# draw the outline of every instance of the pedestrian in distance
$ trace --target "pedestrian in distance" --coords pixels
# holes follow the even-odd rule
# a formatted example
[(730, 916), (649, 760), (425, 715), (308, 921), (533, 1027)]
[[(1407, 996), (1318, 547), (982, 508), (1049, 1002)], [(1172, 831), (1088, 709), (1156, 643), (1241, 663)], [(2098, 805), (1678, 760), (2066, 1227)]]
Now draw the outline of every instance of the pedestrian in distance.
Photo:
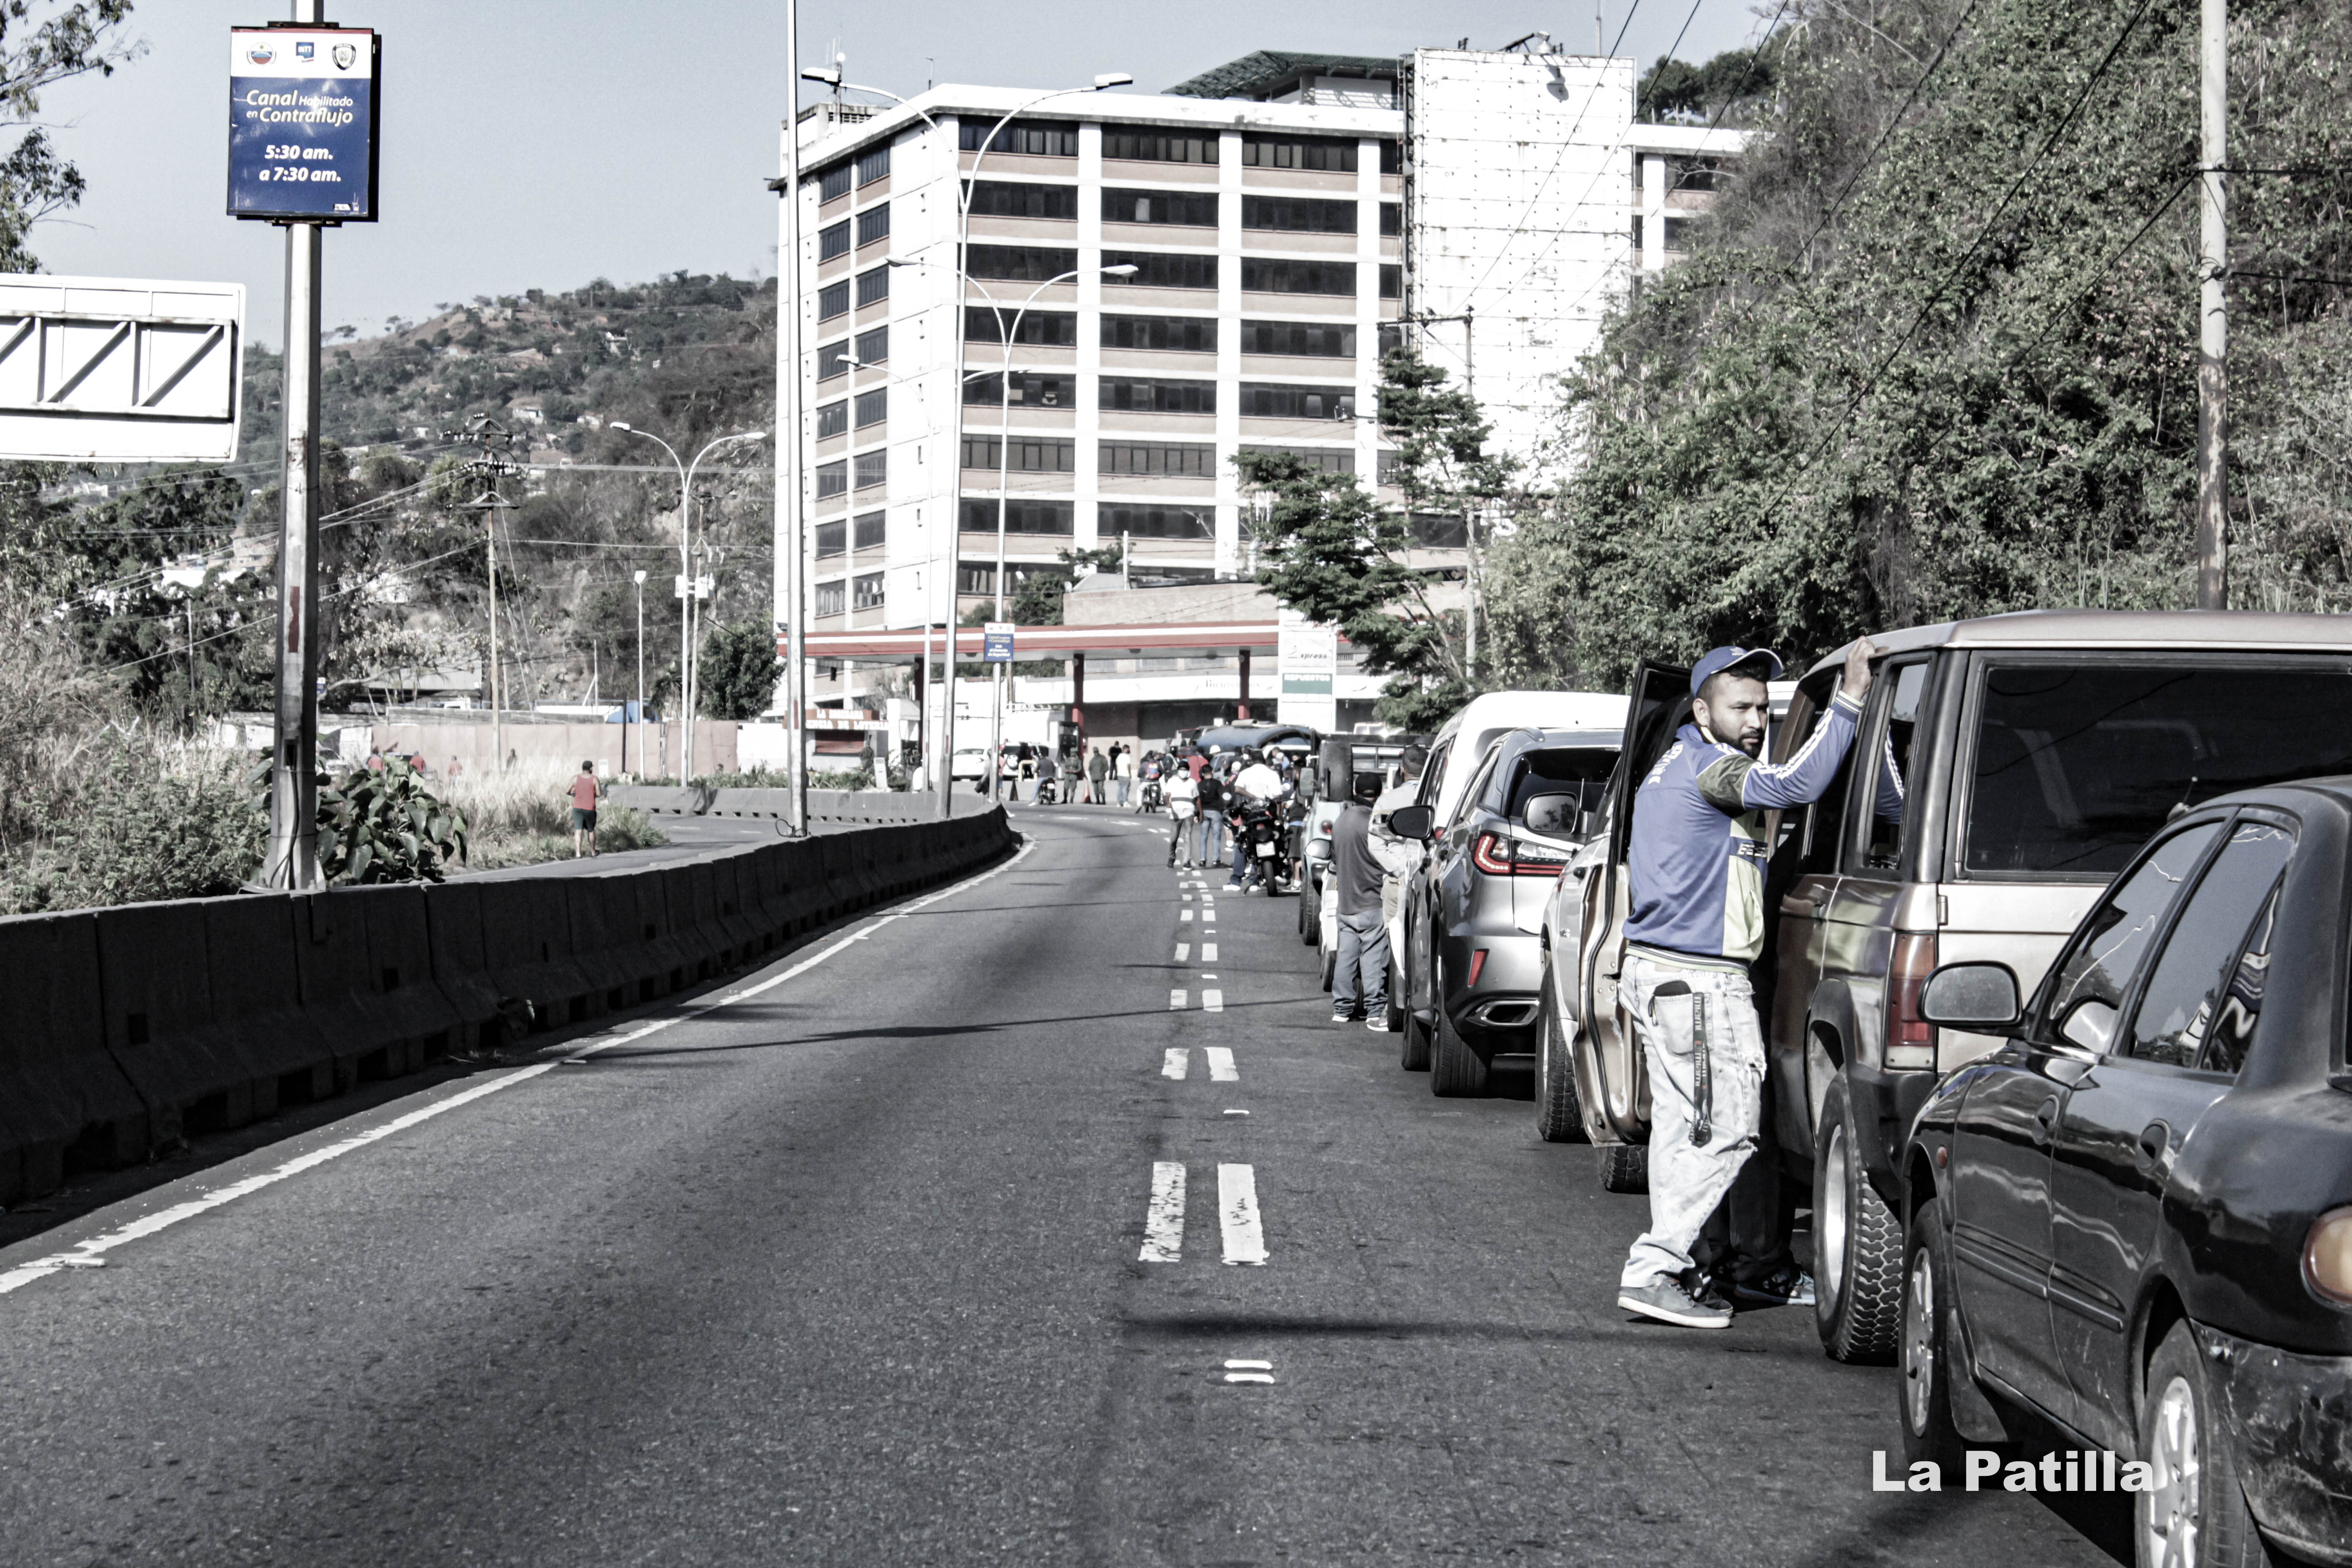
[(1375, 856), (1370, 836), (1371, 804), (1378, 792), (1370, 775), (1352, 775), (1350, 798), (1335, 820), (1332, 831), (1332, 874), (1336, 888), (1339, 926), (1333, 983), (1333, 1024), (1346, 1024), (1360, 1017), (1370, 1029), (1386, 1033), (1390, 942), (1381, 903), (1387, 869)]
[(592, 858), (598, 853), (595, 845), (598, 804), (601, 792), (593, 760), (583, 760), (580, 773), (572, 783), (569, 794), (572, 821), (574, 836), (574, 858), (580, 858), (583, 853)]
[(1035, 764), (1035, 784), (1031, 800), (1033, 805), (1046, 804), (1054, 799), (1057, 771), (1056, 764), (1051, 750), (1039, 751)]
[(1379, 795), (1371, 806), (1368, 830), (1373, 853), (1386, 869), (1381, 896), (1384, 929), (1390, 933), (1393, 955), (1401, 935), (1399, 923), (1405, 885), (1423, 860), (1425, 847), (1419, 840), (1404, 838), (1389, 830), (1389, 816), (1395, 809), (1417, 802), (1429, 753), (1424, 746), (1414, 744), (1407, 746), (1402, 754), (1395, 782)]
[(1137, 769), (1136, 760), (1132, 750), (1115, 744), (1113, 748), (1113, 763), (1118, 805), (1128, 806), (1133, 788)]
[(1105, 782), (1109, 771), (1109, 763), (1099, 747), (1094, 747), (1085, 763), (1087, 784), (1087, 803), (1097, 805), (1107, 804)]
[[(1811, 805), (1829, 789), (1853, 739), (1874, 649), (1865, 637), (1849, 648), (1840, 688), (1801, 750), (1783, 763), (1759, 762), (1770, 707), (1768, 682), (1780, 674), (1781, 661), (1769, 651), (1718, 647), (1692, 668), (1690, 718), (1634, 793), (1628, 859), (1632, 900), (1618, 995), (1644, 1053), (1652, 1097), (1649, 1228), (1633, 1243), (1622, 1270), (1618, 1306), (1631, 1312), (1689, 1328), (1727, 1328), (1733, 1310), (1696, 1266), (1691, 1247), (1757, 1147), (1766, 1058), (1749, 970), (1764, 942), (1765, 812)], [(1759, 1282), (1761, 1300), (1810, 1298), (1811, 1279), (1799, 1276)]]
[(454, 755), (449, 760), (445, 776), (449, 779), (455, 779), (462, 775), (462, 764), (460, 759)]
[(1194, 859), (1204, 868), (1216, 863), (1221, 855), (1223, 819), (1226, 803), (1226, 790), (1223, 780), (1214, 771), (1204, 767), (1195, 781), (1196, 805), (1199, 819)]
[(1165, 782), (1164, 790), (1171, 823), (1169, 858), (1170, 866), (1189, 868), (1194, 865), (1193, 842), (1196, 833), (1193, 819), (1198, 811), (1201, 787), (1183, 769), (1177, 769)]

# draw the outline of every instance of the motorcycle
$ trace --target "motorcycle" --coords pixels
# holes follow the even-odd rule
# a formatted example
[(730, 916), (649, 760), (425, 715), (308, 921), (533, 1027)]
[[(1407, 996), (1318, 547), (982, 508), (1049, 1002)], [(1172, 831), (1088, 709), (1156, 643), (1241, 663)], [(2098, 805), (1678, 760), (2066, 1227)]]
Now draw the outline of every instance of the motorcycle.
[(1153, 778), (1143, 781), (1139, 809), (1144, 812), (1158, 812), (1165, 805), (1160, 779)]
[(1233, 828), (1245, 847), (1246, 856), (1256, 870), (1269, 896), (1287, 889), (1294, 880), (1296, 869), (1287, 847), (1289, 834), (1278, 805), (1254, 803), (1239, 807), (1233, 816)]

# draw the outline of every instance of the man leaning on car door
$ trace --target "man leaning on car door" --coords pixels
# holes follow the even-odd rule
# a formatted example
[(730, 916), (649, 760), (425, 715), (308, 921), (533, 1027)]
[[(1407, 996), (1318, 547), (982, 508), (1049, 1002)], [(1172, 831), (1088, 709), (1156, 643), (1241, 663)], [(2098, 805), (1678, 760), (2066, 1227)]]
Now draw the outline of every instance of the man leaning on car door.
[(1685, 1327), (1727, 1327), (1732, 1310), (1697, 1273), (1690, 1247), (1757, 1145), (1765, 1055), (1748, 971), (1765, 938), (1763, 812), (1811, 804), (1829, 787), (1854, 735), (1874, 648), (1864, 637), (1849, 648), (1839, 691), (1805, 746), (1783, 763), (1759, 763), (1769, 713), (1768, 682), (1780, 673), (1781, 660), (1769, 651), (1718, 647), (1693, 668), (1691, 717), (1635, 792), (1628, 858), (1632, 900), (1619, 998), (1643, 1047), (1651, 1089), (1650, 1227), (1633, 1246), (1621, 1277), (1620, 1308)]

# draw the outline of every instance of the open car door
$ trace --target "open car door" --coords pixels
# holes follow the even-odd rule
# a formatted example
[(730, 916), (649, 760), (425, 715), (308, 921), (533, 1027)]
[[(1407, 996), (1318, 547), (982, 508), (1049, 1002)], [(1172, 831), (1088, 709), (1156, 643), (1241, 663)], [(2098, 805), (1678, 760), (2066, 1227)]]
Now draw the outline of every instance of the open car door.
[(1624, 926), (1630, 913), (1630, 879), (1627, 863), (1634, 792), (1672, 742), (1689, 710), (1689, 669), (1643, 660), (1633, 676), (1623, 745), (1602, 800), (1601, 837), (1606, 847), (1604, 862), (1586, 880), (1579, 977), (1580, 1027), (1573, 1043), (1575, 1075), (1588, 1136), (1597, 1144), (1645, 1143), (1649, 1134), (1650, 1105), (1646, 1071), (1638, 1042), (1618, 1005), (1617, 986), (1625, 952)]

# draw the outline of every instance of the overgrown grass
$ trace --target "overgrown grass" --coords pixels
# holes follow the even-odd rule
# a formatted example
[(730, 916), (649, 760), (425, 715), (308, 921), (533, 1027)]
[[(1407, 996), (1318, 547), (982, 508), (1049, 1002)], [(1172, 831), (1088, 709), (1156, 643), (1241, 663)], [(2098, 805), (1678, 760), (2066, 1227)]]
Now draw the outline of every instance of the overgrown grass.
[[(471, 838), (468, 866), (478, 870), (568, 858), (574, 853), (570, 814), (570, 788), (577, 771), (557, 763), (523, 764), (501, 773), (484, 773), (439, 781), (439, 793), (466, 815)], [(614, 852), (664, 846), (670, 841), (646, 813), (608, 803), (598, 809), (598, 850)]]
[(187, 742), (138, 724), (105, 725), (62, 752), (38, 794), (19, 799), (19, 834), (0, 862), (0, 913), (27, 913), (232, 893), (258, 870), (267, 828), (244, 781), (249, 764), (243, 753)]
[[(776, 768), (761, 767), (753, 769), (714, 773), (697, 777), (697, 785), (717, 788), (790, 788), (789, 771)], [(816, 789), (847, 791), (875, 788), (874, 776), (868, 769), (844, 771), (811, 771), (808, 786)], [(678, 781), (674, 778), (648, 778), (642, 782), (654, 786), (677, 787)], [(894, 787), (904, 779), (902, 774), (894, 783)]]

